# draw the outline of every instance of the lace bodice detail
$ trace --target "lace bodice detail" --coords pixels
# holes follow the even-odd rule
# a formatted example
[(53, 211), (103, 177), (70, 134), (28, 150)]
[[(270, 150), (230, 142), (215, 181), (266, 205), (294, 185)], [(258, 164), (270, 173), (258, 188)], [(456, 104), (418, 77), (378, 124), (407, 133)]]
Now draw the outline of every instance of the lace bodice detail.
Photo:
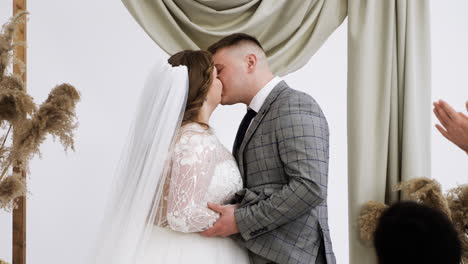
[(242, 180), (235, 160), (231, 154), (221, 143), (214, 134), (211, 128), (207, 129), (196, 123), (190, 123), (181, 127), (175, 144), (171, 162), (170, 183), (167, 197), (165, 197), (167, 210), (166, 215), (168, 227), (174, 230), (184, 232), (199, 232), (210, 228), (220, 215), (207, 207), (207, 202), (222, 204), (227, 204), (242, 187)]

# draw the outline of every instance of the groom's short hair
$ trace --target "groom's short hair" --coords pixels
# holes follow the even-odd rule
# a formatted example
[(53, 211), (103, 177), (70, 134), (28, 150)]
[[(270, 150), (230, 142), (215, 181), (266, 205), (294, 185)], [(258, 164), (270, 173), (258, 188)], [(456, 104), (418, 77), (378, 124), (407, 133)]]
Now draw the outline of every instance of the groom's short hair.
[(243, 33), (234, 33), (223, 38), (218, 41), (210, 46), (207, 50), (212, 54), (214, 54), (221, 49), (225, 48), (226, 47), (236, 46), (243, 43), (249, 43), (253, 44), (259, 47), (264, 53), (264, 50), (258, 39), (253, 36)]

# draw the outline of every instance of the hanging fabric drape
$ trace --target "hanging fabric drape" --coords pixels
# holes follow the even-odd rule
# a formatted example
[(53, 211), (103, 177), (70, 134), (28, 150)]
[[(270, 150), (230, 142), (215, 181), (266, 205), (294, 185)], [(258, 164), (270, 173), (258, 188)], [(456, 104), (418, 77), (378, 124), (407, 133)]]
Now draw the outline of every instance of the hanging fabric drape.
[(392, 187), (402, 181), (417, 177), (430, 177), (430, 132), (431, 112), (429, 6), (429, 1), (397, 0), (390, 1), (370, 0), (349, 0), (348, 21), (348, 128), (349, 204), (350, 264), (361, 264), (376, 263), (373, 247), (362, 244), (358, 238), (357, 219), (361, 206), (370, 199), (391, 204), (401, 199), (400, 194), (392, 191)]
[(171, 55), (185, 49), (205, 49), (210, 45), (225, 36), (235, 33), (243, 32), (257, 37), (265, 49), (273, 72), (281, 76), (299, 69), (308, 62), (311, 57), (338, 26), (342, 23), (346, 16), (347, 0), (234, 0), (224, 1), (202, 0), (122, 0), (129, 11), (143, 28), (161, 48)]

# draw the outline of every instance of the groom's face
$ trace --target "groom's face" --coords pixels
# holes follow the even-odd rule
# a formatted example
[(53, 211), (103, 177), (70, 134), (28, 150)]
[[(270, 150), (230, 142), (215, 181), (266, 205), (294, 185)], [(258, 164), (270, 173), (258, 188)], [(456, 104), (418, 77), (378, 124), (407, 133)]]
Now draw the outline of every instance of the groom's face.
[(213, 57), (214, 62), (216, 68), (218, 72), (218, 79), (222, 82), (223, 86), (223, 90), (221, 100), (221, 105), (229, 105), (238, 103), (242, 101), (243, 89), (245, 89), (246, 84), (245, 83), (246, 72), (244, 62), (242, 56), (236, 56), (235, 48), (227, 47), (216, 52)]

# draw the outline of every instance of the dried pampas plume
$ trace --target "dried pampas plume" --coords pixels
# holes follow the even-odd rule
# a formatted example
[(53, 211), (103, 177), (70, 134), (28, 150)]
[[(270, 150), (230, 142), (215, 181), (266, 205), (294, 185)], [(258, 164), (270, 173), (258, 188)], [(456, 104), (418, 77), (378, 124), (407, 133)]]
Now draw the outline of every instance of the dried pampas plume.
[[(13, 42), (18, 29), (18, 25), (25, 22), (28, 12), (20, 12), (9, 20), (6, 24), (3, 25), (0, 34), (0, 80), (5, 74), (5, 72), (13, 57), (12, 52), (16, 46), (25, 45), (25, 42)], [(25, 64), (19, 61), (20, 68), (25, 68), (20, 66)]]
[(464, 230), (465, 233), (468, 233), (468, 184), (465, 184), (453, 189), (449, 190), (447, 194), (447, 199), (449, 208), (452, 214), (452, 220), (457, 227), (461, 230)]
[(448, 205), (447, 201), (442, 193), (440, 184), (436, 180), (422, 177), (409, 180), (401, 183), (394, 188), (395, 191), (400, 190), (411, 200), (422, 203), (430, 207), (439, 209), (447, 215), (451, 220), (451, 214)]
[(14, 134), (13, 149), (10, 158), (10, 162), (17, 160), (28, 161), (35, 154), (41, 154), (39, 149), (40, 145), (46, 138), (47, 133), (59, 138), (66, 151), (69, 147), (74, 151), (73, 130), (78, 126), (74, 121), (76, 116), (74, 111), (76, 104), (80, 98), (79, 94), (74, 87), (68, 84), (63, 84), (54, 88), (50, 93), (46, 101), (42, 104), (29, 122), (26, 122), (17, 126)]
[(24, 90), (24, 85), (21, 79), (17, 76), (4, 76), (0, 81), (0, 122), (8, 122), (12, 124), (19, 121), (20, 122), (28, 116), (33, 114), (36, 110), (36, 106), (33, 101), (33, 98), (27, 94)]
[(10, 211), (11, 209), (16, 208), (16, 204), (13, 202), (15, 198), (22, 196), (26, 193), (26, 188), (24, 181), (21, 177), (21, 175), (13, 175), (7, 177), (0, 182), (0, 208), (4, 208), (6, 211)]
[[(2, 28), (0, 35), (0, 128), (8, 128), (5, 135), (0, 136), (0, 209), (8, 210), (15, 207), (14, 201), (27, 193), (25, 181), (18, 172), (27, 171), (29, 162), (36, 153), (41, 157), (40, 146), (50, 133), (54, 138), (58, 137), (65, 150), (69, 148), (74, 149), (73, 131), (77, 126), (75, 110), (76, 105), (80, 98), (79, 92), (70, 84), (62, 84), (57, 86), (50, 92), (46, 101), (38, 108), (30, 95), (28, 95), (21, 77), (25, 69), (25, 64), (13, 56), (13, 50), (16, 46), (25, 44), (14, 41), (19, 24), (25, 21), (27, 12), (22, 12), (9, 20)], [(8, 66), (13, 63), (19, 66), (19, 75), (7, 74)], [(12, 167), (15, 171), (12, 176), (6, 176)], [(8, 146), (7, 142), (12, 142)]]
[(382, 203), (374, 201), (369, 201), (362, 207), (360, 215), (358, 219), (358, 224), (360, 228), (360, 238), (364, 241), (373, 241), (374, 233), (377, 227), (378, 219), (388, 206)]
[(459, 233), (459, 237), (462, 245), (463, 251), (462, 260), (463, 258), (464, 263), (468, 263), (468, 184), (465, 184), (453, 189), (449, 190), (447, 194), (447, 199), (448, 205), (452, 215), (452, 220), (456, 228)]

